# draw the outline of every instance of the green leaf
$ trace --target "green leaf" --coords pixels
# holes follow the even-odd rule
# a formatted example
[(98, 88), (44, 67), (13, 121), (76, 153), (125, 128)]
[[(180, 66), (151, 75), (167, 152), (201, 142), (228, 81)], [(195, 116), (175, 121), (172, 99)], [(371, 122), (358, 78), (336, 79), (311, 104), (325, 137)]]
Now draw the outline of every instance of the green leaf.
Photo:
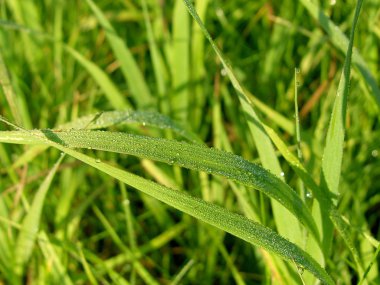
[(143, 178), (122, 170), (80, 153), (74, 150), (52, 142), (53, 146), (107, 174), (173, 207), (198, 219), (234, 235), (256, 246), (260, 246), (269, 251), (277, 254), (283, 258), (292, 261), (308, 270), (326, 284), (334, 284), (333, 280), (317, 262), (305, 252), (296, 245), (283, 238), (270, 229), (263, 226), (248, 219), (243, 216), (233, 213), (217, 205), (209, 203), (197, 198), (191, 196), (184, 192), (175, 190), (165, 187)]
[(175, 0), (173, 12), (173, 30), (171, 50), (172, 57), (171, 60), (171, 71), (173, 83), (173, 92), (171, 100), (171, 106), (174, 118), (179, 121), (186, 122), (188, 118), (187, 115), (189, 104), (190, 104), (189, 99), (190, 99), (188, 87), (190, 80), (190, 19), (185, 7), (181, 0)]
[(49, 173), (40, 186), (36, 193), (31, 206), (27, 214), (23, 220), (17, 240), (15, 247), (15, 261), (16, 271), (20, 276), (23, 274), (24, 266), (28, 261), (31, 257), (34, 245), (39, 229), (42, 211), (46, 195), (48, 191), (54, 176), (64, 156), (65, 155), (61, 155), (61, 156), (50, 171)]
[(105, 31), (107, 39), (111, 46), (116, 58), (120, 64), (121, 70), (131, 90), (131, 92), (139, 108), (150, 108), (154, 107), (155, 101), (151, 94), (142, 74), (132, 54), (126, 45), (125, 41), (122, 40), (116, 33), (116, 32), (110, 23), (106, 18), (103, 13), (96, 5), (92, 0), (86, 0), (92, 10), (94, 14)]
[(129, 110), (123, 111), (114, 111), (102, 112), (82, 117), (76, 120), (58, 127), (60, 129), (101, 129), (120, 124), (140, 123), (143, 126), (149, 126), (167, 130), (171, 130), (190, 141), (199, 143), (203, 142), (197, 137), (197, 135), (189, 131), (166, 116), (156, 112), (152, 112)]
[(259, 190), (281, 204), (292, 213), (308, 228), (318, 242), (319, 240), (319, 233), (309, 211), (305, 205), (295, 192), (285, 183), (265, 169), (255, 164), (245, 160), (242, 157), (215, 149), (211, 149), (202, 145), (179, 142), (172, 140), (133, 135), (124, 133), (101, 131), (78, 130), (64, 131), (43, 130), (41, 131), (30, 131), (26, 134), (25, 131), (9, 131), (0, 133), (0, 141), (4, 142), (23, 143), (48, 143), (52, 141), (71, 148), (80, 148), (95, 149), (133, 155), (163, 162), (170, 164), (175, 164), (179, 166), (223, 176)]
[[(283, 174), (272, 144), (263, 127), (261, 120), (254, 110), (252, 103), (249, 98), (249, 94), (245, 91), (231, 67), (222, 53), (213, 40), (196, 11), (190, 0), (183, 0), (189, 12), (198, 24), (204, 35), (208, 40), (219, 59), (236, 92), (243, 110), (250, 131), (253, 139), (255, 142), (263, 167), (269, 170), (279, 176)], [(278, 204), (278, 200), (271, 200), (273, 212), (274, 213), (276, 225), (280, 233), (291, 239), (291, 240), (300, 242), (299, 238), (301, 235), (300, 228), (297, 220), (286, 211)]]
[[(300, 0), (301, 4), (305, 7), (312, 17), (320, 24), (323, 29), (329, 36), (330, 40), (336, 48), (337, 48), (343, 53), (347, 55), (346, 53), (348, 49), (353, 49), (350, 46), (350, 41), (341, 30), (341, 29), (332, 22), (323, 12), (320, 7), (319, 7), (310, 0)], [(367, 65), (365, 61), (360, 54), (358, 50), (354, 49), (352, 56), (352, 63), (358, 70), (372, 90), (371, 92), (375, 99), (378, 106), (380, 106), (380, 90), (376, 81), (376, 79), (372, 74)], [(361, 6), (362, 1), (358, 1), (359, 5)], [(347, 62), (347, 56), (346, 59)]]
[(90, 74), (96, 82), (100, 87), (111, 104), (115, 109), (121, 109), (130, 107), (130, 105), (125, 99), (116, 86), (111, 80), (108, 75), (95, 64), (89, 60), (88, 60), (78, 52), (74, 49), (66, 45), (64, 47), (66, 51), (78, 61)]

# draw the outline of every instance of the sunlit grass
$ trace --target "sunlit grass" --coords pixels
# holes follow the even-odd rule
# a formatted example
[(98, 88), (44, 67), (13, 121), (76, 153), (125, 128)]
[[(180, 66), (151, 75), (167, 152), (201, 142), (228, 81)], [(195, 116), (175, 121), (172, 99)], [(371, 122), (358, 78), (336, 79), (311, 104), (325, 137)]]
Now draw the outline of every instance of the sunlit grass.
[[(316, 284), (318, 279), (326, 284), (379, 284), (379, 215), (377, 209), (380, 201), (379, 128), (378, 45), (379, 35), (373, 27), (379, 22), (379, 5), (371, 1), (317, 5), (310, 1), (271, 3), (263, 1), (241, 1), (219, 2), (178, 0), (161, 4), (157, 1), (116, 2), (98, 1), (6, 1), (0, 2), (0, 65), (1, 101), (0, 162), (0, 284), (59, 284)], [(294, 106), (300, 109), (299, 117), (295, 115)]]

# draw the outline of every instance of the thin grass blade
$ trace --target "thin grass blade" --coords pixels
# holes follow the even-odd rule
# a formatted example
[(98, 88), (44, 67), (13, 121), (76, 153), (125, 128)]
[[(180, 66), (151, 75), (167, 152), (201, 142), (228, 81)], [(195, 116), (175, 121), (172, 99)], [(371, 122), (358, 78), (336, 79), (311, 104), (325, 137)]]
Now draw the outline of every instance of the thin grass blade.
[(108, 42), (109, 42), (117, 60), (118, 60), (120, 64), (121, 70), (129, 86), (134, 99), (137, 103), (138, 107), (143, 109), (155, 107), (155, 101), (151, 94), (142, 74), (132, 54), (128, 48), (126, 44), (116, 33), (116, 32), (101, 10), (100, 10), (92, 0), (86, 0), (91, 9), (101, 25), (105, 31)]
[(1, 49), (0, 52), (0, 86), (4, 94), (9, 106), (11, 112), (14, 119), (17, 124), (22, 124), (22, 115), (21, 115), (18, 107), (17, 98), (15, 93), (12, 87), (8, 72), (3, 59)]
[(95, 64), (89, 60), (88, 60), (78, 52), (74, 49), (66, 45), (64, 47), (66, 52), (67, 52), (77, 60), (79, 64), (81, 64), (89, 73), (97, 83), (109, 101), (112, 106), (116, 109), (120, 109), (131, 108), (130, 104), (127, 101), (120, 92), (116, 86), (111, 80), (108, 75)]
[(40, 225), (41, 215), (46, 195), (50, 187), (51, 183), (62, 160), (64, 156), (63, 154), (55, 164), (43, 182), (40, 186), (34, 198), (31, 206), (28, 213), (23, 220), (22, 224), (17, 240), (15, 247), (15, 258), (16, 272), (21, 276), (24, 270), (24, 266), (31, 256), (37, 235)]
[[(225, 71), (237, 93), (238, 97), (246, 118), (247, 123), (254, 141), (255, 141), (262, 165), (265, 168), (276, 174), (277, 176), (282, 177), (282, 170), (276, 155), (272, 144), (262, 125), (262, 123), (255, 111), (247, 93), (244, 89), (222, 53), (213, 40), (196, 11), (190, 0), (183, 0), (189, 12), (198, 24), (205, 36), (209, 41), (211, 45), (221, 62)], [(278, 200), (271, 200), (273, 212), (274, 212), (276, 225), (280, 233), (293, 241), (299, 242), (300, 232), (300, 227), (298, 221), (278, 204)]]
[[(300, 0), (301, 3), (315, 20), (320, 24), (324, 31), (328, 34), (331, 41), (339, 50), (345, 54), (348, 49), (352, 49), (350, 46), (350, 41), (340, 29), (340, 28), (333, 23), (323, 12), (320, 7), (319, 7), (310, 0)], [(372, 93), (377, 104), (380, 108), (380, 90), (376, 78), (372, 74), (363, 58), (360, 54), (358, 50), (354, 49), (352, 56), (352, 61), (353, 65), (357, 68), (367, 84), (370, 86)], [(362, 1), (359, 1), (361, 6)]]
[(156, 112), (152, 112), (129, 110), (123, 111), (111, 111), (98, 113), (82, 117), (76, 120), (58, 127), (58, 129), (98, 129), (107, 128), (111, 126), (122, 124), (138, 123), (144, 126), (149, 126), (159, 128), (159, 129), (170, 130), (180, 135), (190, 141), (195, 143), (202, 143), (198, 136), (166, 116)]
[(50, 270), (48, 276), (51, 276), (50, 281), (54, 281), (53, 284), (61, 284), (70, 285), (74, 284), (67, 273), (64, 265), (55, 249), (53, 245), (50, 241), (47, 235), (43, 230), (38, 235), (38, 243), (44, 257), (49, 266)]
[(343, 153), (343, 148), (345, 131), (346, 113), (349, 90), (352, 52), (355, 30), (363, 0), (359, 0), (357, 4), (349, 42), (346, 57), (337, 92), (331, 116), (326, 138), (326, 142), (322, 160), (322, 182), (326, 184), (327, 189), (335, 195), (339, 195), (338, 187), (341, 173), (341, 168)]
[(127, 172), (80, 153), (56, 143), (52, 143), (53, 146), (119, 180), (175, 208), (200, 220), (232, 234), (252, 244), (263, 248), (280, 256), (285, 259), (292, 261), (308, 270), (312, 273), (325, 284), (334, 284), (333, 280), (317, 262), (299, 247), (283, 238), (268, 228), (249, 220), (243, 216), (233, 213), (221, 207), (191, 196), (184, 192), (170, 189), (143, 178)]
[(187, 120), (189, 103), (189, 92), (190, 72), (189, 74), (190, 66), (190, 19), (182, 0), (175, 0), (173, 12), (173, 27), (172, 44), (171, 48), (172, 52), (171, 70), (173, 85), (173, 92), (171, 100), (171, 105), (173, 116), (173, 118), (181, 122), (186, 122)]
[(232, 179), (261, 191), (278, 202), (288, 210), (309, 229), (313, 236), (319, 241), (319, 234), (313, 219), (309, 211), (306, 206), (299, 197), (289, 186), (276, 176), (263, 168), (255, 164), (245, 160), (242, 157), (214, 149), (210, 149), (202, 145), (179, 142), (172, 140), (140, 136), (123, 133), (100, 131), (79, 130), (61, 131), (44, 130), (42, 131), (30, 131), (28, 134), (23, 131), (8, 131), (0, 133), (0, 142), (34, 144), (42, 143), (47, 144), (52, 141), (71, 148), (79, 148), (94, 149), (134, 155), (140, 157), (155, 160), (217, 175)]

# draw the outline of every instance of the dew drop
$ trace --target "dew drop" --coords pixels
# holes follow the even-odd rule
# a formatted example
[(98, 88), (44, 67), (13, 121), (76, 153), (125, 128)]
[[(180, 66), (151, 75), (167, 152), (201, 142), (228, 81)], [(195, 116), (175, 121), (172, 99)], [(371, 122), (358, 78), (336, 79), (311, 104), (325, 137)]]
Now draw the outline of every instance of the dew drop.
[(284, 171), (283, 173), (282, 171), (280, 174), (281, 177), (284, 177), (285, 175)]
[(227, 73), (226, 69), (222, 68), (224, 69), (221, 69), (221, 74), (222, 76), (226, 76), (227, 74)]
[(129, 199), (125, 199), (123, 202), (124, 205), (128, 206), (130, 204), (130, 200)]
[(146, 126), (146, 122), (144, 120), (142, 123), (143, 126)]
[(371, 155), (374, 157), (378, 157), (379, 152), (377, 151), (379, 150), (374, 149), (376, 150), (372, 150)]
[(303, 275), (304, 271), (305, 271), (305, 267), (301, 265), (297, 264), (297, 268), (300, 274)]
[(306, 197), (310, 199), (314, 197), (313, 196), (311, 192), (307, 192), (306, 195)]

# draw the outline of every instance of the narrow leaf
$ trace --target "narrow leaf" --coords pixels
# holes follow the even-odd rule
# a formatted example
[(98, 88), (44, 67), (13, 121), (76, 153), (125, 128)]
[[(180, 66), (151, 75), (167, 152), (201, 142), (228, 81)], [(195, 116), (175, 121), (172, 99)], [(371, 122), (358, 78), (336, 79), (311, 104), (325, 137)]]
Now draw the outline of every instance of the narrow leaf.
[[(320, 7), (319, 7), (310, 0), (300, 0), (301, 4), (305, 7), (311, 16), (320, 24), (324, 31), (328, 34), (330, 39), (334, 46), (340, 50), (341, 52), (346, 53), (348, 49), (350, 49), (349, 39), (345, 35), (323, 12)], [(352, 56), (353, 65), (357, 68), (367, 83), (370, 87), (372, 91), (371, 93), (374, 97), (378, 106), (380, 106), (380, 90), (375, 78), (372, 74), (363, 58), (360, 54), (358, 50), (354, 49)], [(358, 1), (358, 4), (361, 6), (362, 1)]]
[(100, 87), (111, 104), (115, 109), (130, 108), (130, 104), (126, 101), (116, 86), (111, 80), (108, 75), (95, 64), (89, 60), (88, 60), (78, 52), (74, 49), (64, 44), (65, 51), (75, 58), (89, 73)]
[(23, 220), (21, 229), (20, 230), (15, 247), (15, 258), (16, 272), (20, 275), (22, 275), (24, 266), (31, 257), (34, 245), (39, 229), (42, 211), (46, 195), (49, 189), (50, 185), (61, 162), (64, 156), (62, 155), (55, 164), (41, 185), (36, 193), (29, 211)]
[(152, 108), (154, 105), (154, 99), (151, 95), (149, 89), (139, 68), (132, 54), (126, 45), (125, 41), (122, 40), (116, 33), (116, 32), (101, 10), (100, 10), (92, 0), (86, 0), (101, 25), (105, 31), (107, 39), (111, 46), (116, 58), (120, 64), (121, 70), (131, 90), (132, 95), (136, 101), (139, 108)]
[(273, 231), (240, 215), (231, 212), (217, 205), (209, 203), (189, 195), (185, 192), (174, 190), (160, 185), (92, 158), (68, 148), (62, 146), (58, 144), (51, 143), (57, 148), (76, 158), (125, 183), (173, 207), (198, 219), (234, 235), (252, 244), (263, 248), (280, 256), (285, 259), (292, 261), (308, 270), (312, 273), (325, 284), (334, 284), (333, 280), (317, 262), (305, 252), (296, 245), (288, 241), (277, 234)]
[(295, 192), (285, 183), (265, 169), (255, 164), (245, 160), (242, 157), (215, 149), (211, 149), (201, 145), (175, 141), (171, 140), (141, 136), (123, 133), (100, 131), (79, 130), (61, 131), (44, 130), (42, 131), (30, 131), (29, 135), (23, 131), (6, 131), (0, 133), (0, 141), (14, 143), (47, 143), (53, 141), (65, 146), (73, 148), (88, 148), (134, 155), (140, 157), (164, 162), (170, 164), (175, 164), (179, 166), (223, 176), (259, 190), (281, 204), (292, 213), (309, 229), (318, 242), (319, 240), (319, 234), (313, 219), (309, 211), (306, 206)]

